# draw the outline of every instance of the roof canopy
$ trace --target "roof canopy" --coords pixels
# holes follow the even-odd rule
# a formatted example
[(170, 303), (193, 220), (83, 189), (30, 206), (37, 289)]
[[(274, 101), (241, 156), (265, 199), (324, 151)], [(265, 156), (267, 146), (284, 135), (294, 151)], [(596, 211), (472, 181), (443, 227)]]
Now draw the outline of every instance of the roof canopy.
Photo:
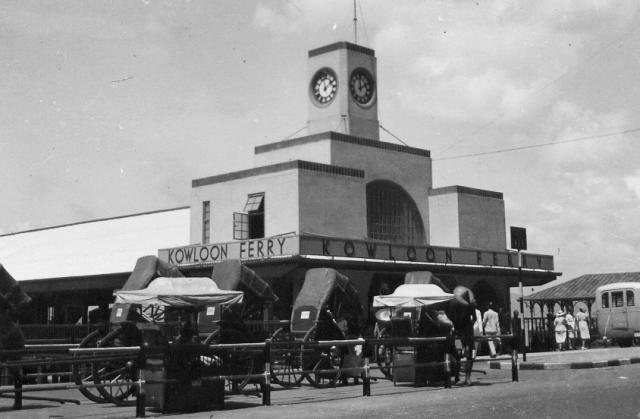
[(116, 303), (123, 303), (147, 305), (155, 305), (177, 307), (190, 307), (197, 308), (218, 303), (231, 304), (243, 302), (243, 295), (242, 291), (220, 290), (211, 278), (204, 277), (157, 277), (146, 288), (137, 290), (121, 290), (114, 293), (116, 297)]
[(454, 295), (446, 292), (438, 286), (433, 284), (402, 284), (392, 294), (386, 295), (375, 296), (373, 302), (373, 307), (415, 307), (431, 305), (454, 299)]
[(523, 298), (528, 301), (547, 301), (549, 302), (563, 300), (595, 300), (595, 292), (598, 287), (604, 285), (617, 282), (640, 282), (640, 272), (628, 272), (626, 273), (587, 274), (560, 284), (540, 291)]

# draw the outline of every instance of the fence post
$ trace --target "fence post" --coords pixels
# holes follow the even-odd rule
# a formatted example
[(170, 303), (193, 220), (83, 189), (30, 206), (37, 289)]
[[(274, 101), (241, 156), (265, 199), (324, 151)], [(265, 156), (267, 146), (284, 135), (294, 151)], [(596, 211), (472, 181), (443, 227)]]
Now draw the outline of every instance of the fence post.
[(265, 339), (264, 356), (265, 361), (264, 364), (265, 368), (264, 375), (264, 381), (262, 385), (262, 405), (269, 406), (271, 405), (270, 372), (270, 358), (271, 342), (270, 338)]
[(18, 367), (18, 369), (13, 372), (14, 378), (14, 400), (13, 409), (18, 410), (22, 409), (22, 402), (23, 394), (22, 390), (23, 382), (23, 376), (24, 372), (22, 367)]
[(513, 348), (512, 351), (512, 357), (511, 355), (512, 361), (512, 381), (517, 382), (519, 381), (518, 372), (518, 363), (517, 358), (518, 360), (518, 354), (517, 349)]
[(137, 363), (137, 372), (138, 378), (136, 388), (137, 391), (136, 396), (136, 418), (144, 418), (146, 414), (145, 408), (146, 404), (146, 396), (145, 391), (143, 385), (143, 370), (146, 365), (146, 354), (145, 347), (141, 346), (138, 356)]
[(371, 395), (370, 384), (370, 372), (369, 357), (365, 355), (364, 359), (363, 374), (362, 380), (363, 378), (363, 396), (367, 397)]
[(451, 364), (451, 357), (449, 353), (450, 352), (445, 352), (444, 357), (445, 371), (444, 384), (445, 388), (451, 389), (450, 388), (452, 387), (451, 382), (451, 375), (452, 371)]

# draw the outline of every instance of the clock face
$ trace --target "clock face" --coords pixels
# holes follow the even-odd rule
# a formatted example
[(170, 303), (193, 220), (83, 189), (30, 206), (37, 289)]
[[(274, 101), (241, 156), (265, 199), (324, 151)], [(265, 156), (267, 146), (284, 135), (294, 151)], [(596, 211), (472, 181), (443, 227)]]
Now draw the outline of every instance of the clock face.
[(363, 69), (357, 69), (352, 72), (350, 80), (350, 91), (353, 98), (358, 104), (365, 105), (372, 101), (374, 93), (374, 84), (373, 77), (368, 72)]
[(334, 72), (329, 69), (322, 69), (316, 73), (312, 80), (311, 88), (314, 99), (321, 104), (327, 104), (335, 97), (338, 86), (337, 78)]

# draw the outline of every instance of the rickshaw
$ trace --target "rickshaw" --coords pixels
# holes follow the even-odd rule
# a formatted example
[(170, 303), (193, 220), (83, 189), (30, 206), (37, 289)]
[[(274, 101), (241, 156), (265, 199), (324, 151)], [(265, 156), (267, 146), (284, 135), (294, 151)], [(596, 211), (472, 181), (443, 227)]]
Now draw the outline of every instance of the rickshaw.
[[(102, 384), (103, 380), (123, 382), (123, 387), (107, 387), (98, 385), (97, 387), (80, 387), (80, 392), (88, 399), (98, 403), (108, 402), (131, 405), (136, 402), (131, 397), (133, 393), (133, 387), (130, 383), (131, 377), (127, 376), (126, 365), (103, 364), (93, 363), (86, 364), (80, 363), (74, 363), (72, 367), (73, 379), (77, 385), (90, 384)], [(155, 318), (163, 315), (163, 310), (160, 312), (152, 306), (142, 307), (137, 304), (133, 304), (116, 302), (111, 308), (108, 329), (96, 330), (89, 334), (80, 342), (79, 347), (84, 348), (112, 346), (115, 342), (121, 342), (123, 336), (131, 332), (131, 326), (137, 323), (151, 322)], [(162, 261), (154, 255), (140, 257), (137, 261), (135, 267), (122, 288), (123, 291), (144, 289), (152, 280), (158, 277), (183, 277), (184, 275), (174, 266)]]
[[(164, 412), (203, 410), (222, 407), (224, 396), (224, 382), (213, 377), (224, 374), (224, 360), (207, 345), (201, 343), (197, 320), (199, 313), (213, 307), (223, 308), (241, 305), (244, 295), (242, 291), (221, 290), (212, 279), (205, 277), (186, 277), (182, 278), (158, 277), (149, 283), (146, 288), (137, 290), (121, 290), (115, 292), (116, 304), (128, 304), (138, 306), (152, 314), (149, 322), (123, 325), (120, 337), (123, 346), (143, 346), (148, 353), (144, 365), (137, 366), (142, 369), (146, 399), (146, 405)], [(172, 324), (165, 322), (170, 317), (178, 317), (178, 335)]]
[[(450, 292), (449, 288), (437, 277), (431, 271), (412, 271), (405, 274), (403, 284), (434, 284), (441, 288), (444, 292)], [(374, 352), (376, 361), (381, 371), (387, 378), (391, 378), (391, 371), (390, 366), (392, 362), (393, 352), (393, 348), (383, 344), (376, 345)], [(376, 322), (374, 328), (374, 335), (378, 338), (382, 338), (391, 336), (391, 319), (387, 315), (388, 311), (374, 308)], [(381, 314), (377, 314), (379, 310)]]
[(300, 384), (304, 378), (314, 387), (325, 387), (334, 386), (341, 377), (346, 378), (340, 369), (362, 366), (362, 357), (357, 347), (330, 347), (304, 348), (304, 343), (323, 340), (344, 340), (348, 337), (359, 337), (361, 306), (357, 291), (346, 276), (330, 268), (314, 268), (306, 272), (303, 285), (293, 305), (289, 330), (279, 329), (272, 336), (274, 344), (271, 353), (271, 373), (272, 381), (286, 387)]
[[(214, 306), (209, 306), (206, 311), (200, 312), (198, 321), (205, 344), (227, 343), (240, 343), (264, 341), (268, 337), (268, 333), (264, 330), (256, 331), (247, 327), (247, 322), (262, 320), (264, 308), (280, 300), (268, 283), (252, 270), (244, 265), (238, 260), (233, 259), (220, 262), (213, 267), (212, 279), (221, 290), (236, 290), (243, 291), (245, 296), (243, 303), (228, 307), (224, 310)], [(234, 378), (229, 381), (231, 391), (241, 391), (251, 380), (250, 375), (264, 372), (264, 362), (262, 350), (257, 353), (245, 350), (226, 352), (225, 375), (232, 376), (245, 376), (241, 378)]]
[[(446, 292), (440, 287), (432, 283), (404, 283), (396, 288), (392, 294), (375, 296), (372, 305), (375, 311), (376, 323), (376, 338), (420, 337), (443, 336), (451, 332), (452, 328), (446, 318), (444, 312), (454, 295)], [(419, 344), (417, 345), (400, 345), (396, 346), (380, 345), (376, 348), (377, 361), (383, 374), (395, 382), (425, 382), (437, 375), (428, 367), (415, 367), (415, 363), (437, 362), (442, 361), (441, 357), (446, 349), (444, 344)]]
[[(252, 303), (249, 307), (243, 303), (225, 304), (212, 302), (197, 312), (197, 319), (192, 320), (198, 327), (198, 340), (204, 344), (253, 342), (256, 338), (245, 326), (244, 321), (256, 313), (261, 314), (261, 310), (256, 310), (258, 300), (268, 303), (278, 300), (269, 285), (251, 270), (236, 260), (216, 264), (213, 275), (213, 280), (220, 290), (239, 291), (244, 290)], [(111, 310), (110, 321), (110, 330), (103, 338), (97, 331), (89, 335), (81, 342), (80, 347), (95, 347), (130, 346), (132, 341), (136, 338), (138, 330), (157, 329), (154, 325), (163, 324), (163, 338), (170, 342), (177, 338), (181, 315), (175, 310), (156, 305), (144, 305), (116, 300)], [(96, 383), (95, 387), (81, 387), (81, 392), (91, 400), (99, 402), (109, 402), (121, 405), (130, 405), (135, 404), (133, 379), (130, 375), (132, 370), (126, 363), (112, 362), (96, 362), (89, 365), (76, 364), (74, 368), (76, 383)], [(176, 267), (160, 260), (153, 255), (139, 258), (133, 271), (121, 291), (134, 291), (142, 289), (159, 277), (186, 278)], [(249, 374), (258, 372), (263, 363), (260, 359), (256, 360), (256, 355), (245, 353), (227, 353), (220, 356), (230, 358), (224, 363), (225, 375), (245, 375), (246, 378), (230, 379), (230, 390), (239, 391), (249, 382)], [(109, 386), (101, 385), (108, 382)]]

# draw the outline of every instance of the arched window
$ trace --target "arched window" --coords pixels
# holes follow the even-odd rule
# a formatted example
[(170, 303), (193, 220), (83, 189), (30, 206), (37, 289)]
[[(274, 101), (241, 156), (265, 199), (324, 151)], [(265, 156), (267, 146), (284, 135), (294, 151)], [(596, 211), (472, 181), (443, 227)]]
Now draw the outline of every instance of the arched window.
[(425, 234), (421, 216), (415, 203), (406, 191), (399, 186), (391, 182), (378, 180), (368, 184), (366, 189), (367, 203), (367, 221), (368, 237), (374, 239), (396, 243), (415, 244), (425, 244)]

